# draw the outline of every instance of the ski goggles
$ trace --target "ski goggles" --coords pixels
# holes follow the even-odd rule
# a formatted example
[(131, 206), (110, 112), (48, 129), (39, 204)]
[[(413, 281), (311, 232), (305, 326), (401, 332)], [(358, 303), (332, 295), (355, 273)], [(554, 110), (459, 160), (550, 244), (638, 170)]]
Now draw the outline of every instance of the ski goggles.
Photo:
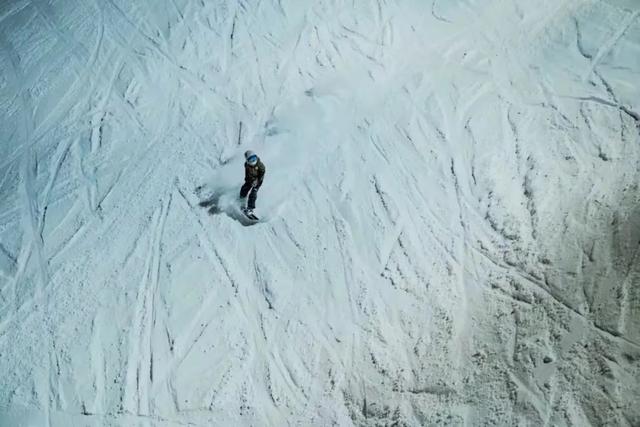
[(256, 163), (258, 159), (257, 155), (253, 154), (255, 155), (252, 155), (247, 158), (247, 162), (250, 164), (254, 164)]

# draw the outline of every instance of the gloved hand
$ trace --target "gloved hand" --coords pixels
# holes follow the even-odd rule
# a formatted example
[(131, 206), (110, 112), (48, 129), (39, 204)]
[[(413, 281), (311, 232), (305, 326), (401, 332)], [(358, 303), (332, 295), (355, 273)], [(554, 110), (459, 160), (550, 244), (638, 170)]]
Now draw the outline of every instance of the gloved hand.
[(252, 187), (257, 189), (258, 188), (259, 188), (261, 183), (257, 179), (252, 182)]

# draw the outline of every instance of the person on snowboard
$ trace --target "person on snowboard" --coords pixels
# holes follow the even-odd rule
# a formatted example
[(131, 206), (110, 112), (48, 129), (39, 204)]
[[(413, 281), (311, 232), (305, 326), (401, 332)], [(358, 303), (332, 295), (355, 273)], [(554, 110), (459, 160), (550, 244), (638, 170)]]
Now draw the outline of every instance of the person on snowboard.
[(251, 217), (255, 208), (256, 199), (258, 190), (262, 184), (266, 170), (264, 165), (256, 154), (253, 151), (249, 150), (245, 152), (245, 180), (240, 190), (240, 198), (243, 199), (248, 196), (248, 201), (247, 205), (243, 210), (246, 215)]

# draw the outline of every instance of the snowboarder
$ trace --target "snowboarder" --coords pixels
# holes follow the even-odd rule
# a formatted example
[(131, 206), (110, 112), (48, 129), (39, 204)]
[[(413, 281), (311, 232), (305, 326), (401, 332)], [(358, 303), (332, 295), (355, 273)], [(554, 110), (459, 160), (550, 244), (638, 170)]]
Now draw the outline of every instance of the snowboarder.
[(258, 190), (262, 184), (266, 170), (264, 165), (256, 154), (253, 151), (249, 150), (245, 152), (245, 180), (240, 190), (240, 198), (243, 199), (248, 196), (248, 203), (243, 209), (244, 214), (251, 219), (258, 220), (253, 213), (255, 206)]

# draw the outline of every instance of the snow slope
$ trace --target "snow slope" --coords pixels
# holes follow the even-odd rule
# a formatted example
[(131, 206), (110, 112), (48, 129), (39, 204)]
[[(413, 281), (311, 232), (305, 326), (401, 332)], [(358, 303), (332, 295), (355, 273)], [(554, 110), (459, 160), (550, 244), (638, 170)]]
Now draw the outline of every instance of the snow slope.
[[(0, 9), (0, 425), (342, 425), (640, 425), (640, 136), (640, 4), (634, 0), (432, 0), (241, 0), (235, 1), (5, 0)], [(242, 151), (251, 148), (260, 154), (268, 169), (256, 210), (265, 220), (250, 227), (239, 217), (236, 196), (242, 177)]]

